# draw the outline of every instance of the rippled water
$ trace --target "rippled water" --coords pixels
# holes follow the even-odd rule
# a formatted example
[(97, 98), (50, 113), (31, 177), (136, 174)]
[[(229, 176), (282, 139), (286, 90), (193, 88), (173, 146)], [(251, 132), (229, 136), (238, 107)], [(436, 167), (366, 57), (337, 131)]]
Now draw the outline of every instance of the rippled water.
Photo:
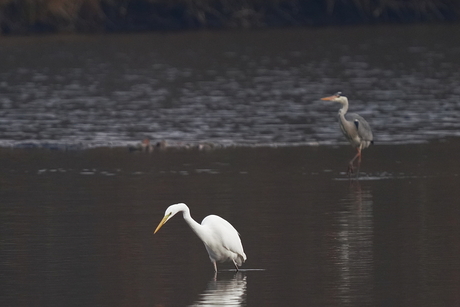
[(339, 28), (201, 32), (79, 36), (14, 37), (2, 38), (0, 46), (0, 145), (37, 144), (55, 144), (92, 146), (132, 144), (146, 138), (156, 141), (164, 139), (174, 144), (209, 142), (224, 144), (333, 144), (344, 141), (337, 128), (336, 117), (338, 106), (318, 100), (339, 90), (350, 98), (350, 110), (366, 117), (373, 127), (376, 142), (389, 144), (422, 142), (435, 138), (459, 136), (460, 92), (460, 41), (452, 38), (460, 36), (458, 24), (398, 27), (387, 26)]

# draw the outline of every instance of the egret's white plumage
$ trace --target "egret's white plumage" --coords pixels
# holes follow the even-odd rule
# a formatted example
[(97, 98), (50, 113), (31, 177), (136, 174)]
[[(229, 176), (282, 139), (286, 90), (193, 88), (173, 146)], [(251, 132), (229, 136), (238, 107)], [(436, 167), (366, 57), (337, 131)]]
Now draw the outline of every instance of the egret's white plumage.
[(246, 258), (239, 235), (235, 228), (226, 220), (216, 215), (210, 215), (204, 218), (201, 224), (200, 224), (193, 219), (190, 214), (190, 210), (187, 205), (183, 203), (179, 203), (170, 206), (166, 209), (164, 218), (161, 221), (154, 232), (155, 233), (172, 217), (179, 212), (182, 212), (184, 219), (192, 229), (203, 242), (214, 266), (214, 269), (217, 273), (217, 266), (216, 262), (232, 261), (237, 269), (245, 262)]

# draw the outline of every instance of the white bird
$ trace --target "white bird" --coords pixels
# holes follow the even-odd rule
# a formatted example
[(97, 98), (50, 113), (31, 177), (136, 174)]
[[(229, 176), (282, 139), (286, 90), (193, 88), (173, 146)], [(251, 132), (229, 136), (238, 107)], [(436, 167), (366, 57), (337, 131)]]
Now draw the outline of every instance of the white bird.
[(357, 153), (349, 163), (348, 173), (353, 173), (353, 163), (358, 157), (358, 173), (361, 160), (361, 150), (368, 147), (369, 145), (374, 143), (373, 136), (370, 126), (364, 118), (355, 113), (347, 113), (348, 109), (348, 99), (339, 92), (334, 95), (320, 99), (322, 100), (338, 102), (342, 104), (342, 108), (339, 110), (338, 115), (340, 127), (343, 134), (348, 140), (353, 147), (357, 149)]
[(209, 255), (210, 260), (213, 264), (215, 272), (217, 272), (217, 266), (216, 262), (221, 262), (232, 261), (234, 264), (237, 271), (239, 266), (243, 264), (247, 258), (244, 252), (242, 244), (237, 230), (226, 220), (216, 215), (210, 215), (204, 218), (201, 224), (200, 224), (193, 219), (190, 214), (190, 210), (186, 204), (182, 203), (179, 203), (169, 206), (166, 210), (163, 218), (155, 230), (154, 234), (170, 219), (179, 212), (183, 212), (183, 218), (197, 235), (203, 242)]

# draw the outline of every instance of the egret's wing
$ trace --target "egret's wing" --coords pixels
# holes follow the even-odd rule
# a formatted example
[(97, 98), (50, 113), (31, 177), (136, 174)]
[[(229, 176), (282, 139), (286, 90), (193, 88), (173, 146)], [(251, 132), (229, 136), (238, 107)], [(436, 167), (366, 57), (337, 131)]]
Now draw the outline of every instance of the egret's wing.
[(356, 126), (357, 130), (359, 136), (362, 140), (372, 142), (373, 140), (373, 134), (370, 126), (366, 120), (361, 116), (355, 113), (349, 113), (347, 114), (346, 115), (346, 119), (351, 122)]
[(243, 261), (247, 260), (243, 248), (239, 235), (237, 231), (229, 222), (222, 218), (218, 216), (214, 215), (209, 215), (200, 223), (204, 226), (209, 227), (215, 237), (222, 243), (223, 247), (230, 251), (239, 255), (243, 258)]

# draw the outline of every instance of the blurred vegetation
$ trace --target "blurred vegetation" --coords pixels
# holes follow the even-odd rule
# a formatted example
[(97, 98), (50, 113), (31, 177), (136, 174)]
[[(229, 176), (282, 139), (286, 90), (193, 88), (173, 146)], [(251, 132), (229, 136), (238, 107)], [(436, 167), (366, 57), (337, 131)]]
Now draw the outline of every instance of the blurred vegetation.
[(37, 32), (77, 32), (110, 31), (167, 30), (205, 28), (243, 28), (277, 26), (346, 24), (399, 23), (446, 21), (458, 21), (460, 14), (460, 0), (454, 0), (0, 0), (0, 31), (4, 34), (23, 34)]

